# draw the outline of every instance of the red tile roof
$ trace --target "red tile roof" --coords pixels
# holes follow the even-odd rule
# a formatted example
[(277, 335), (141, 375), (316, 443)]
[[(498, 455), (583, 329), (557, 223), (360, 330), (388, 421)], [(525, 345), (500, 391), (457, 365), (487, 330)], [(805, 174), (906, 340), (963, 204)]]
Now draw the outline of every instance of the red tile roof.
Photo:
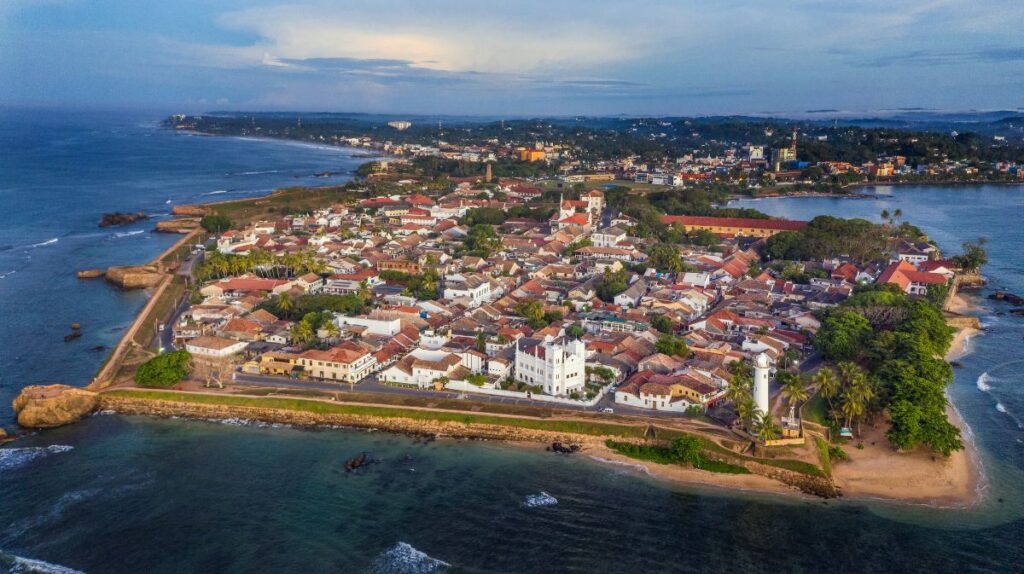
[(789, 231), (797, 231), (802, 229), (807, 225), (806, 221), (774, 219), (734, 218), (698, 216), (681, 216), (665, 215), (661, 217), (661, 222), (669, 225), (676, 223), (693, 226), (710, 226), (755, 229), (765, 229)]

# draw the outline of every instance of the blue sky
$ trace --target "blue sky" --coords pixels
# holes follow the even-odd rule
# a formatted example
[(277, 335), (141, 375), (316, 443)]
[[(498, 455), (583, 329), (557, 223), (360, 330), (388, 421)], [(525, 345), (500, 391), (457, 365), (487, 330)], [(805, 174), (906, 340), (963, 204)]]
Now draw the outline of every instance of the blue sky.
[(221, 109), (269, 109), (462, 114), (629, 114), (794, 113), (823, 109), (858, 111), (918, 107), (938, 109), (1013, 109), (1024, 106), (1024, 3), (1019, 0), (947, 0), (904, 2), (897, 0), (828, 0), (635, 2), (588, 0), (494, 2), (441, 0), (324, 1), (152, 0), (0, 0), (0, 104), (157, 107), (186, 111)]

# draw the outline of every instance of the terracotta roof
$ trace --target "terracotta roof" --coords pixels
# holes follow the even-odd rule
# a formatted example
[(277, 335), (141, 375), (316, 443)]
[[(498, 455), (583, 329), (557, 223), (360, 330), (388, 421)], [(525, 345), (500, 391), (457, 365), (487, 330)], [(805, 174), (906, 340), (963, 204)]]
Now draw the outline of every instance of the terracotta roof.
[(681, 216), (665, 215), (661, 217), (661, 221), (668, 225), (675, 223), (694, 226), (710, 226), (755, 229), (765, 229), (789, 231), (798, 231), (804, 228), (808, 222), (802, 221), (775, 219), (733, 218), (698, 216)]

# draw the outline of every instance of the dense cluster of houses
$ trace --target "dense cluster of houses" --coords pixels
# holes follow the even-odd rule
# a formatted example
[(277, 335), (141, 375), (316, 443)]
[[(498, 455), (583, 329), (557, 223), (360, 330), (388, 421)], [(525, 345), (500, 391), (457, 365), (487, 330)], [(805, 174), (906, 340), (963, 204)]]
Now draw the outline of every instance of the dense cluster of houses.
[[(471, 231), (458, 220), (472, 208), (520, 205), (541, 194), (524, 182), (502, 182), (502, 201), (490, 190), (462, 184), (442, 196), (429, 197), (418, 193), (365, 199), (353, 205), (335, 205), (226, 232), (216, 239), (216, 250), (228, 255), (262, 254), (270, 263), (248, 272), (209, 281), (199, 290), (202, 300), (189, 307), (172, 326), (175, 343), (189, 350), (199, 368), (225, 375), (232, 371), (354, 385), (366, 380), (425, 389), (445, 388), (477, 393), (594, 404), (608, 394), (618, 405), (663, 411), (703, 410), (721, 401), (731, 379), (729, 364), (763, 354), (772, 365), (798, 360), (819, 324), (814, 311), (841, 303), (859, 282), (893, 282), (912, 295), (925, 294), (930, 285), (947, 282), (953, 271), (930, 246), (893, 241), (892, 261), (865, 265), (842, 259), (798, 263), (807, 283), (797, 283), (778, 270), (760, 268), (758, 244), (779, 231), (800, 229), (804, 222), (726, 218), (674, 218), (669, 222), (717, 233), (722, 243), (712, 247), (678, 247), (686, 271), (665, 274), (645, 265), (653, 241), (632, 236), (633, 220), (607, 211), (601, 189), (583, 192), (578, 199), (563, 200), (549, 220), (510, 219), (496, 228), (498, 241), (489, 256), (469, 255), (462, 247)], [(312, 341), (295, 341), (296, 322), (271, 313), (283, 296), (295, 302), (308, 295), (336, 295), (362, 298), (365, 312), (355, 316), (335, 312), (318, 325)], [(282, 277), (269, 273), (275, 258), (312, 258), (322, 271)], [(657, 350), (666, 332), (685, 340), (690, 352), (666, 354)], [(625, 278), (624, 289), (601, 300), (599, 287), (609, 273)], [(409, 282), (436, 276), (430, 297), (419, 298)], [(538, 316), (525, 316), (524, 307), (532, 307)]]

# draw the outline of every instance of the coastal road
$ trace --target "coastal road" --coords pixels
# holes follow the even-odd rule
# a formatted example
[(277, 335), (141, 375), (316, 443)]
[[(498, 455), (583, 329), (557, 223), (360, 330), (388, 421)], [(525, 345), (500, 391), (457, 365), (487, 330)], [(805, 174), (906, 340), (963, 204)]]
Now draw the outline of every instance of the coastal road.
[[(613, 408), (616, 414), (634, 414), (657, 417), (679, 417), (679, 413), (656, 412), (615, 405), (610, 397), (606, 396), (593, 407), (578, 406), (525, 399), (448, 391), (438, 391), (394, 386), (382, 384), (377, 381), (375, 374), (354, 385), (354, 393), (375, 393), (426, 398), (437, 398), (512, 405), (527, 405), (535, 407), (592, 412), (598, 412), (607, 407)], [(336, 393), (351, 393), (350, 386), (346, 383), (336, 383), (307, 380), (298, 380), (281, 377), (234, 372), (234, 385), (285, 389), (314, 390)]]

